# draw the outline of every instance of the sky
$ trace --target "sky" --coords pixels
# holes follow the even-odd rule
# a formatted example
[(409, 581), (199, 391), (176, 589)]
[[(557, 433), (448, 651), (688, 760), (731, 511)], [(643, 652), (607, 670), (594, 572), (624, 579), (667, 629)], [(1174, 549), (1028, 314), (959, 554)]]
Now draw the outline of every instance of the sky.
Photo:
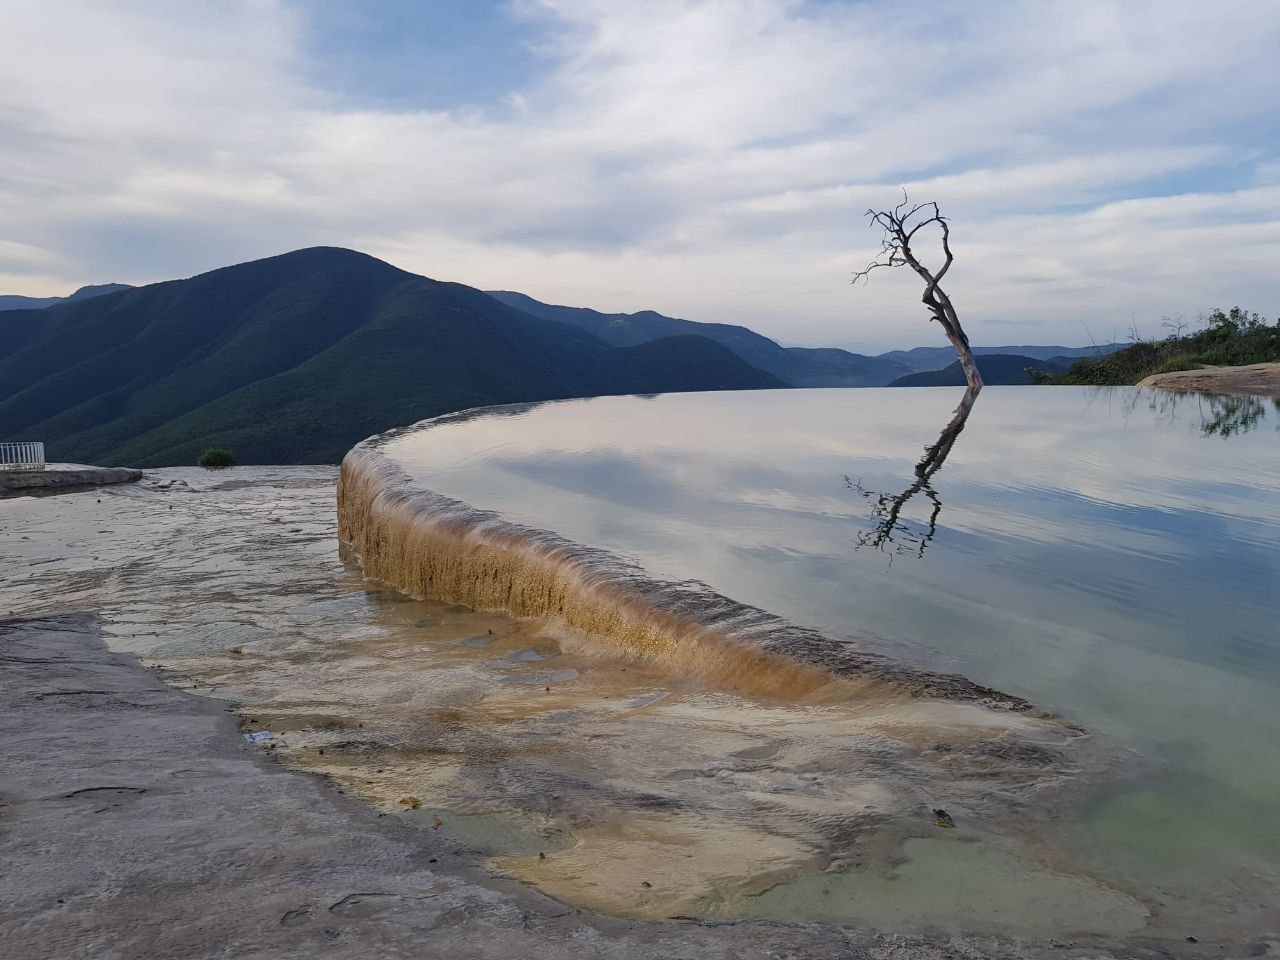
[(878, 271), (865, 286), (849, 283), (879, 245), (864, 213), (900, 199), (936, 200), (950, 220), (955, 261), (947, 287), (975, 344), (1085, 343), (1161, 334), (1161, 320), (1235, 304), (1280, 317), (1280, 4), (1272, 0), (1121, 0), (924, 2), (920, 0), (470, 0), (135, 2), (2, 0), (0, 29), (0, 293), (62, 295), (85, 283), (161, 281), (311, 245), (349, 246), (426, 276), (609, 311), (652, 309), (688, 319), (746, 324), (789, 345), (838, 345), (868, 352), (946, 342), (919, 302), (920, 281), (904, 271)]

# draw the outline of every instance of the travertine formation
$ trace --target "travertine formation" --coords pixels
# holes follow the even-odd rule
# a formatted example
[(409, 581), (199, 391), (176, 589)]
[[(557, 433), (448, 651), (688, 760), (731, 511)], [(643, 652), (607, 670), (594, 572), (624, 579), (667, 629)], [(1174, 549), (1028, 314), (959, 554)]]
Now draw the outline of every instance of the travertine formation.
[(143, 478), (143, 472), (137, 469), (116, 467), (102, 467), (73, 464), (51, 463), (44, 470), (22, 471), (0, 471), (0, 496), (11, 493), (45, 492), (113, 484), (135, 482)]
[(973, 683), (964, 677), (922, 672), (713, 592), (699, 583), (657, 581), (635, 564), (600, 549), (577, 544), (551, 532), (523, 526), (422, 487), (382, 450), (378, 437), (354, 448), (343, 461), (338, 489), (339, 537), (363, 566), (366, 575), (382, 580), (417, 598), (459, 603), (479, 610), (501, 610), (516, 616), (554, 619), (562, 629), (608, 645), (610, 652), (665, 666), (745, 692), (783, 697), (811, 696), (826, 686), (837, 699), (849, 695), (851, 686), (891, 687), (899, 694), (976, 701), (998, 709), (1024, 711), (1031, 708), (1024, 700)]

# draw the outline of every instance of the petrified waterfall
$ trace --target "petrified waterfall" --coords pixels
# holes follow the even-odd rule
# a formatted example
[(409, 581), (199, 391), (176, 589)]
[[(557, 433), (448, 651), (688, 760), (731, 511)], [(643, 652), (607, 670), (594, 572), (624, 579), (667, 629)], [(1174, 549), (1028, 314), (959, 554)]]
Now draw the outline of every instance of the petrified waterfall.
[(660, 582), (633, 564), (602, 550), (577, 544), (550, 532), (526, 527), (423, 488), (381, 450), (379, 437), (354, 447), (343, 461), (338, 489), (339, 537), (370, 577), (387, 582), (411, 596), (545, 620), (563, 642), (583, 650), (633, 658), (745, 692), (785, 698), (940, 696), (982, 701), (1000, 708), (1025, 709), (1024, 702), (955, 676), (928, 674), (860, 650), (851, 642), (797, 626), (764, 611), (732, 601), (701, 584)]

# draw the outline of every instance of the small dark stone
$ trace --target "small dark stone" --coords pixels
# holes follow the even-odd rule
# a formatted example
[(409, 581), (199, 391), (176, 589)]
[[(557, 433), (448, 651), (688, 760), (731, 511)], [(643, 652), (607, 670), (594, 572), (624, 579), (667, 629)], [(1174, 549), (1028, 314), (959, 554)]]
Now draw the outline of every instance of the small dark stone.
[(652, 886), (651, 882), (646, 881), (642, 881), (642, 886), (646, 888), (651, 888)]
[(1193, 943), (1198, 943), (1198, 939), (1193, 936), (1186, 936), (1186, 942)]
[(937, 825), (946, 828), (954, 828), (956, 824), (953, 818), (945, 809), (939, 808), (933, 810), (933, 814)]

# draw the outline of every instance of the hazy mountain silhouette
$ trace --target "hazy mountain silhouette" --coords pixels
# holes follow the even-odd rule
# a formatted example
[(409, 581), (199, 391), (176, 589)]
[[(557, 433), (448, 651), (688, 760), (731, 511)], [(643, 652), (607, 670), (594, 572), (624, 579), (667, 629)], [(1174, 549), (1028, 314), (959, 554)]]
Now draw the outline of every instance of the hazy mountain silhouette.
[(18, 295), (0, 295), (0, 311), (20, 309), (40, 309), (63, 303), (83, 300), (132, 288), (127, 284), (110, 283), (83, 286), (67, 297), (30, 297)]
[[(1067, 368), (1073, 360), (1046, 361), (1027, 356), (992, 354), (979, 354), (974, 357), (984, 382), (988, 385), (1013, 385), (1030, 384), (1034, 382), (1027, 369), (1048, 373), (1057, 373)], [(894, 387), (927, 386), (962, 386), (966, 384), (966, 378), (959, 362), (955, 361), (944, 369), (918, 372), (898, 378), (889, 385)]]
[[(1074, 347), (1035, 345), (985, 346), (971, 347), (975, 355), (1002, 355), (1019, 356), (1051, 362), (1061, 359), (1072, 361), (1081, 357), (1109, 354), (1128, 345), (1120, 343), (1109, 343), (1082, 347)], [(955, 350), (949, 346), (934, 347), (918, 347), (907, 350), (895, 350), (879, 355), (880, 359), (892, 360), (906, 366), (910, 372), (941, 370), (956, 360)]]

